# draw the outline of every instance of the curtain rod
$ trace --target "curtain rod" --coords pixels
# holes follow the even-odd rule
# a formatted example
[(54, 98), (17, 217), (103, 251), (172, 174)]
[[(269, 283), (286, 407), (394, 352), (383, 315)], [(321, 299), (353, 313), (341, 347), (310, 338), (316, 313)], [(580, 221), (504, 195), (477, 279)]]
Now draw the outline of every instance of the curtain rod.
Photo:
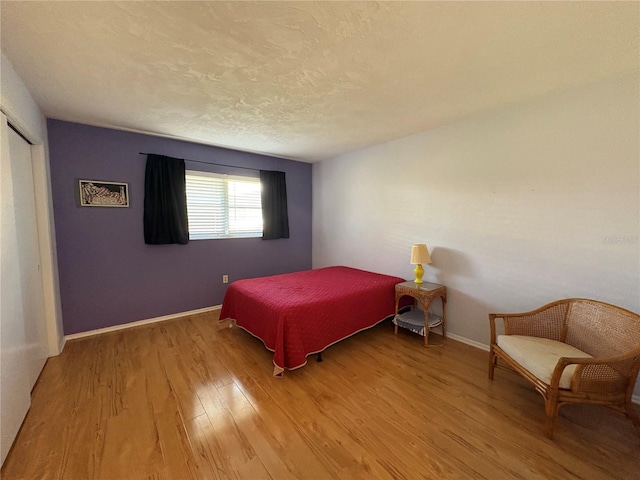
[[(199, 163), (208, 165), (212, 165), (225, 167), (243, 169), (255, 171), (260, 171), (260, 169), (256, 168), (237, 166), (224, 164), (216, 163), (201, 161), (185, 159), (181, 159), (188, 162), (190, 162)], [(165, 155), (154, 154), (142, 152), (139, 152), (139, 154), (144, 155), (154, 155), (163, 156)]]

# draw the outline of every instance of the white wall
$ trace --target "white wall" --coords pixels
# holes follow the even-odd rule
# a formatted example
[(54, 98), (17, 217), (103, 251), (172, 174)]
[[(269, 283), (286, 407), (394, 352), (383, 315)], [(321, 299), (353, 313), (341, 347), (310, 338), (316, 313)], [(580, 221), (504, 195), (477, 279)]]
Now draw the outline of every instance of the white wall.
[(58, 273), (49, 168), (46, 120), (27, 88), (19, 77), (6, 57), (2, 53), (0, 67), (0, 108), (14, 127), (33, 144), (31, 148), (38, 226), (38, 231), (43, 282), (45, 313), (47, 325), (47, 344), (49, 356), (58, 355), (62, 349), (63, 339), (62, 316), (60, 302)]
[(313, 172), (313, 267), (342, 264), (413, 279), (409, 259), (411, 243), (428, 243), (434, 264), (425, 266), (425, 279), (448, 286), (448, 332), (485, 345), (489, 343), (488, 312), (522, 312), (561, 298), (584, 297), (602, 300), (640, 313), (640, 163), (639, 76), (635, 74), (548, 95), (526, 103), (510, 106), (460, 122), (315, 164)]

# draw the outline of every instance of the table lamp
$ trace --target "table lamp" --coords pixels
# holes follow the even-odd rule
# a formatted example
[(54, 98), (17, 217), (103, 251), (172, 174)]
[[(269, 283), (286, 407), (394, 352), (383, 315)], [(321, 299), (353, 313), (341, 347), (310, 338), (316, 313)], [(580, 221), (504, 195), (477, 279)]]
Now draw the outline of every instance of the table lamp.
[(424, 270), (422, 264), (431, 264), (431, 258), (426, 244), (413, 244), (411, 252), (411, 259), (410, 263), (416, 265), (414, 272), (415, 276), (414, 283), (419, 284), (423, 283), (422, 276), (423, 278)]

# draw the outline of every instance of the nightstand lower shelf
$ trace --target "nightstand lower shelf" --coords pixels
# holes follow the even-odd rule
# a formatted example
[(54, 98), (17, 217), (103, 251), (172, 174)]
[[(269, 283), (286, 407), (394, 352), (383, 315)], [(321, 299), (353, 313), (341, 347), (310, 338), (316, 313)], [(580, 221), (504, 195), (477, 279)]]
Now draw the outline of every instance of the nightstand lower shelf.
[[(404, 313), (396, 315), (393, 320), (393, 323), (399, 327), (407, 329), (422, 336), (426, 335), (425, 326), (425, 316), (423, 311), (415, 307)], [(428, 317), (428, 327), (431, 329), (440, 326), (442, 323), (442, 316), (429, 312)]]

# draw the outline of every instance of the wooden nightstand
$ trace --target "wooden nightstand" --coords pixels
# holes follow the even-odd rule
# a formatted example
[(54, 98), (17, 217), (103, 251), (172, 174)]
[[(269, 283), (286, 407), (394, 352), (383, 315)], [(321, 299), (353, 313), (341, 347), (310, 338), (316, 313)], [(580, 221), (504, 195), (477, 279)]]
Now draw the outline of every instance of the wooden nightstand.
[[(394, 333), (397, 334), (398, 326), (409, 329), (424, 336), (424, 343), (426, 348), (428, 345), (428, 340), (429, 330), (438, 326), (442, 326), (443, 339), (446, 338), (446, 286), (433, 283), (425, 282), (421, 284), (417, 284), (412, 281), (399, 283), (395, 285), (395, 302)], [(424, 313), (414, 307), (408, 312), (402, 314), (398, 314), (398, 308), (400, 297), (407, 296), (414, 298), (420, 305), (423, 309)], [(434, 299), (441, 298), (442, 304), (442, 317), (437, 316), (429, 313), (429, 308)]]

